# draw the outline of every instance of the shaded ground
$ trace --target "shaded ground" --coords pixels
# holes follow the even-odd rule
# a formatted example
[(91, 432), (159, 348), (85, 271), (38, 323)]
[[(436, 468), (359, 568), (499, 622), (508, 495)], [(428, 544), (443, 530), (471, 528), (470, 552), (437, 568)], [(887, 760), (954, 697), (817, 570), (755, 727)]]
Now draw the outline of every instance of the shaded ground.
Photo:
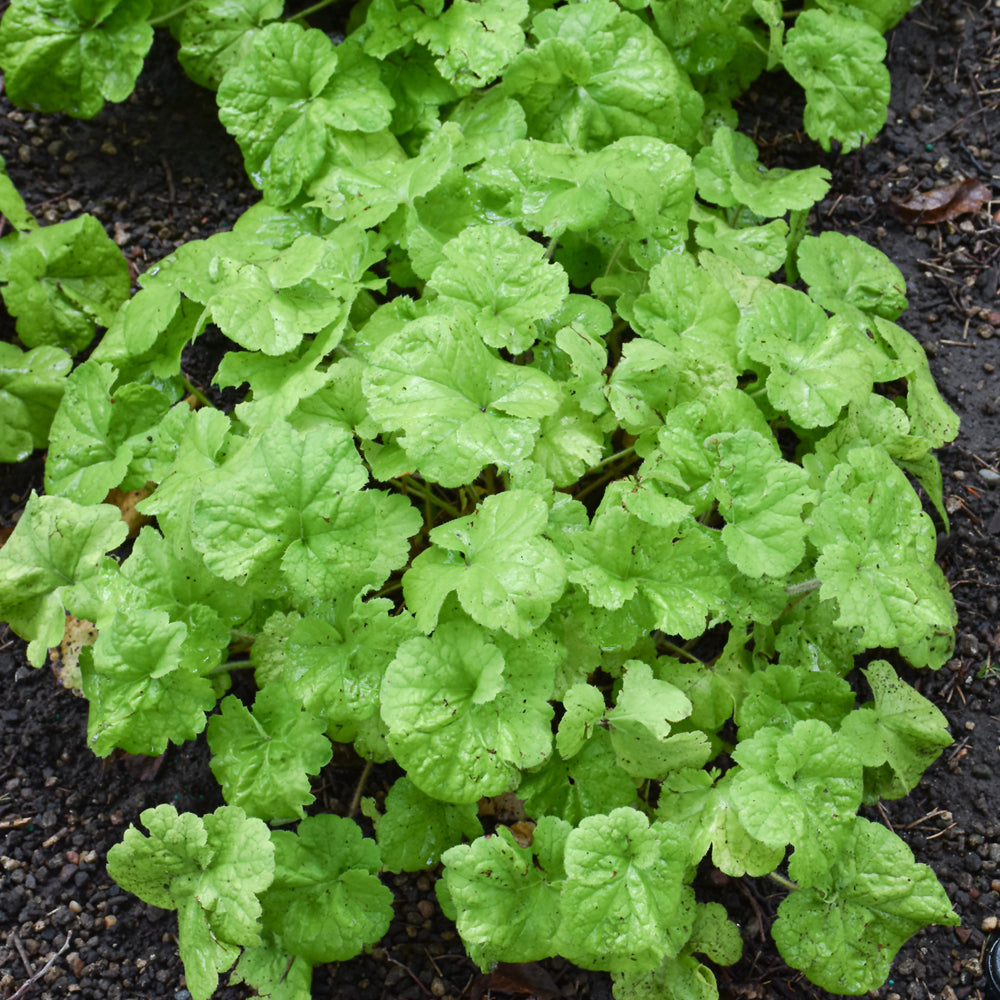
[[(1000, 913), (1000, 786), (996, 783), (1000, 714), (992, 657), (1000, 657), (1000, 373), (1000, 306), (996, 298), (1000, 260), (1000, 202), (950, 223), (907, 227), (894, 219), (885, 204), (927, 187), (975, 177), (1000, 190), (1000, 0), (974, 7), (950, 0), (929, 0), (889, 36), (894, 95), (888, 126), (875, 144), (847, 158), (826, 157), (794, 131), (801, 108), (778, 81), (764, 81), (745, 109), (767, 156), (792, 166), (821, 161), (834, 171), (833, 189), (818, 213), (817, 228), (853, 233), (880, 247), (901, 268), (909, 284), (910, 308), (901, 321), (924, 343), (941, 390), (963, 418), (962, 435), (942, 456), (952, 529), (938, 550), (960, 610), (956, 657), (941, 671), (908, 677), (947, 714), (955, 741), (909, 798), (886, 804), (880, 814), (938, 874), (963, 921), (960, 928), (932, 928), (916, 936), (897, 957), (890, 982), (875, 994), (883, 1000), (978, 997), (985, 930)], [(28, 997), (187, 998), (175, 944), (176, 919), (117, 890), (103, 868), (107, 851), (143, 808), (163, 802), (200, 813), (220, 805), (218, 786), (208, 770), (204, 742), (170, 750), (156, 775), (134, 775), (123, 762), (100, 762), (85, 749), (86, 707), (43, 672), (25, 666), (21, 644), (0, 627), (0, 951), (0, 997), (8, 997), (70, 939)], [(257, 197), (247, 188), (238, 153), (217, 124), (208, 96), (184, 80), (167, 50), (151, 60), (137, 97), (89, 122), (21, 114), (0, 102), (0, 153), (34, 212), (51, 221), (87, 211), (100, 218), (139, 272), (186, 240), (223, 228)], [(315, 972), (314, 995), (321, 1000), (408, 1000), (425, 996), (455, 998), (479, 995), (474, 969), (437, 907), (430, 878), (390, 878), (398, 916), (386, 941), (369, 956)], [(739, 880), (714, 889), (744, 930), (744, 959), (719, 975), (724, 990), (732, 998), (826, 997), (782, 964), (766, 932), (781, 896), (764, 881)], [(15, 519), (31, 486), (40, 486), (40, 459), (0, 469), (0, 528)], [(554, 962), (545, 964), (553, 983), (538, 996), (609, 998), (607, 978)], [(320, 797), (331, 810), (342, 810), (353, 794), (360, 768), (348, 758), (326, 772)], [(365, 792), (383, 796), (395, 774), (374, 772)], [(246, 990), (226, 988), (217, 995), (228, 1000), (246, 997)]]

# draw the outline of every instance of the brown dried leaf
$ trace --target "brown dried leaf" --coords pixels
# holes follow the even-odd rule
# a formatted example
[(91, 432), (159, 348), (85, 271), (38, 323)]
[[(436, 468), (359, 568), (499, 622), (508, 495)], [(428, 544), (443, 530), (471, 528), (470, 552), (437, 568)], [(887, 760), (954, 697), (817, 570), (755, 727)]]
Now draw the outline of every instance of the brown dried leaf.
[(976, 212), (993, 198), (989, 187), (974, 179), (966, 179), (950, 185), (917, 194), (905, 201), (891, 201), (888, 206), (891, 214), (904, 223), (917, 224), (932, 224), (950, 220), (960, 215)]
[(116, 506), (120, 509), (123, 519), (129, 527), (129, 537), (135, 537), (142, 526), (151, 523), (152, 518), (136, 511), (136, 505), (151, 494), (151, 490), (147, 488), (131, 491), (125, 491), (115, 488), (110, 491), (106, 499), (107, 502)]
[(98, 633), (93, 623), (67, 614), (64, 636), (57, 653), (55, 650), (50, 651), (50, 661), (54, 672), (64, 687), (82, 696), (82, 687), (79, 666), (80, 651), (83, 647), (91, 645), (96, 641)]
[(562, 995), (549, 973), (537, 963), (508, 963), (500, 962), (492, 972), (477, 977), (471, 985), (469, 994), (470, 1000), (482, 1000), (487, 996), (509, 996), (527, 998), (538, 1000), (558, 1000)]

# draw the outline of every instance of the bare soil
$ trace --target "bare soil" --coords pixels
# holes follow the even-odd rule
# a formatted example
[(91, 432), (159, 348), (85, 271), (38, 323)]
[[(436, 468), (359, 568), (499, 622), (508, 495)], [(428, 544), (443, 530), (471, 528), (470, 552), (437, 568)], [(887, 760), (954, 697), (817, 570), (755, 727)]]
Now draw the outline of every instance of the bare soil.
[[(1000, 704), (992, 656), (1000, 657), (1000, 308), (1000, 200), (972, 214), (933, 225), (906, 225), (894, 218), (890, 203), (942, 184), (973, 177), (1000, 191), (1000, 0), (968, 4), (953, 0), (926, 0), (888, 38), (893, 101), (886, 130), (869, 146), (845, 158), (823, 153), (800, 132), (801, 100), (783, 77), (764, 79), (744, 103), (743, 115), (771, 162), (794, 167), (822, 161), (834, 174), (833, 187), (812, 221), (815, 229), (852, 233), (881, 248), (900, 267), (908, 283), (910, 306), (901, 321), (924, 344), (941, 391), (963, 419), (960, 438), (941, 453), (952, 532), (939, 536), (939, 555), (960, 611), (955, 657), (940, 672), (908, 672), (907, 678), (946, 713), (955, 740), (908, 798), (883, 804), (871, 817), (891, 825), (939, 876), (963, 923), (957, 928), (928, 928), (901, 950), (888, 983), (872, 995), (887, 1000), (962, 1000), (982, 997), (981, 965), (989, 928), (1000, 914)], [(50, 671), (27, 667), (22, 644), (0, 624), (0, 997), (10, 997), (53, 956), (51, 968), (22, 995), (42, 1000), (78, 995), (89, 1000), (187, 999), (171, 913), (147, 906), (115, 887), (104, 868), (106, 853), (144, 808), (163, 802), (200, 813), (222, 804), (203, 741), (170, 751), (152, 774), (126, 761), (99, 761), (85, 748), (86, 705), (56, 683)], [(185, 241), (228, 227), (257, 196), (247, 185), (237, 149), (216, 121), (211, 95), (191, 85), (177, 69), (169, 39), (159, 39), (134, 97), (88, 122), (18, 112), (0, 96), (0, 152), (34, 213), (51, 222), (87, 211), (102, 220), (138, 273)], [(404, 1000), (524, 996), (610, 998), (608, 979), (556, 960), (543, 965), (549, 980), (526, 993), (478, 976), (434, 898), (432, 879), (423, 875), (389, 878), (398, 915), (387, 938), (370, 955), (315, 971), (314, 996), (320, 1000)], [(728, 998), (829, 997), (782, 963), (767, 933), (782, 895), (765, 880), (721, 880), (706, 871), (703, 889), (723, 900), (743, 929), (744, 957), (718, 976)], [(0, 466), (0, 529), (15, 522), (30, 489), (41, 487), (42, 455), (17, 466)], [(320, 798), (326, 809), (344, 809), (360, 774), (359, 762), (344, 753), (324, 772)], [(365, 792), (382, 797), (397, 774), (389, 767), (373, 772)], [(214, 372), (195, 355), (187, 374), (207, 388)], [(223, 987), (219, 999), (242, 1000), (247, 990)], [(6, 318), (0, 317), (0, 337), (15, 336)]]

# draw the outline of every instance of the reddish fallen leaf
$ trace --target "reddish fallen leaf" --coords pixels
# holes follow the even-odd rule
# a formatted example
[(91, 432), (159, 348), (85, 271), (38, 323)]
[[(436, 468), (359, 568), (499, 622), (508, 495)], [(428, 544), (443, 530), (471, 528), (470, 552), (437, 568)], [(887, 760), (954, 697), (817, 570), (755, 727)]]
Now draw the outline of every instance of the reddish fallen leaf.
[(499, 996), (530, 997), (540, 1000), (558, 1000), (562, 994), (547, 971), (537, 963), (508, 963), (500, 962), (492, 972), (478, 976), (471, 985), (469, 993), (469, 1000), (483, 1000), (487, 997)]
[(917, 194), (904, 201), (891, 201), (888, 206), (890, 213), (904, 223), (917, 224), (932, 224), (950, 220), (964, 214), (974, 213), (993, 198), (989, 187), (974, 179), (966, 179), (950, 185)]

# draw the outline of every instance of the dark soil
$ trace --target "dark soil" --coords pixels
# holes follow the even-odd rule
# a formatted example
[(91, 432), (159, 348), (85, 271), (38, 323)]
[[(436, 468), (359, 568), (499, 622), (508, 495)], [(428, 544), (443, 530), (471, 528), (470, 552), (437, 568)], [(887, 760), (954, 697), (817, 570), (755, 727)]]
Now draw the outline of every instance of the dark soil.
[[(1000, 186), (1000, 0), (973, 6), (953, 0), (928, 0), (890, 34), (889, 59), (894, 94), (887, 127), (871, 146), (844, 158), (824, 154), (799, 133), (801, 101), (783, 79), (764, 80), (744, 104), (744, 117), (772, 162), (796, 166), (822, 161), (834, 172), (833, 188), (814, 219), (815, 228), (853, 233), (881, 248), (900, 267), (908, 282), (910, 305), (901, 322), (923, 342), (942, 393), (963, 419), (961, 437), (941, 454), (952, 534), (941, 536), (939, 559), (953, 587), (961, 618), (955, 656), (942, 671), (907, 676), (947, 714), (955, 741), (907, 799), (883, 804), (872, 816), (892, 826), (936, 872), (962, 919), (960, 928), (927, 928), (902, 948), (888, 983), (873, 995), (888, 1000), (958, 1000), (981, 997), (981, 966), (987, 933), (1000, 915), (1000, 785), (996, 783), (1000, 721), (992, 656), (1000, 656), (1000, 373), (1000, 305), (996, 300), (1000, 262), (1000, 201), (947, 223), (907, 226), (894, 219), (887, 202), (966, 177)], [(143, 809), (165, 801), (200, 814), (221, 804), (203, 742), (169, 750), (156, 773), (144, 773), (128, 761), (100, 761), (85, 750), (86, 706), (44, 671), (27, 667), (21, 643), (0, 624), (0, 674), (6, 682), (0, 709), (0, 997), (10, 997), (52, 957), (52, 966), (23, 996), (187, 1000), (173, 914), (147, 906), (115, 887), (104, 869), (106, 853)], [(229, 226), (257, 195), (247, 186), (238, 152), (215, 119), (211, 96), (189, 84), (176, 67), (169, 40), (160, 40), (133, 98), (88, 122), (16, 112), (0, 97), (0, 152), (33, 211), (48, 222), (87, 212), (99, 217), (139, 273), (183, 242)], [(373, 954), (315, 971), (314, 996), (323, 1000), (407, 1000), (428, 997), (512, 996), (478, 975), (436, 904), (431, 877), (407, 876), (388, 880), (396, 895), (397, 921)], [(742, 925), (744, 959), (718, 974), (724, 997), (827, 997), (783, 964), (767, 934), (781, 895), (764, 881), (734, 880), (719, 887), (706, 883)], [(36, 456), (20, 466), (0, 466), (0, 527), (14, 523), (31, 487), (41, 488), (42, 459)], [(543, 964), (552, 982), (536, 996), (610, 998), (608, 978), (553, 961)], [(320, 801), (332, 811), (345, 809), (361, 770), (347, 754), (324, 772)], [(384, 795), (395, 775), (375, 769), (366, 794)], [(243, 987), (219, 989), (224, 1000), (247, 997)], [(192, 370), (191, 378), (207, 383), (212, 372)]]

